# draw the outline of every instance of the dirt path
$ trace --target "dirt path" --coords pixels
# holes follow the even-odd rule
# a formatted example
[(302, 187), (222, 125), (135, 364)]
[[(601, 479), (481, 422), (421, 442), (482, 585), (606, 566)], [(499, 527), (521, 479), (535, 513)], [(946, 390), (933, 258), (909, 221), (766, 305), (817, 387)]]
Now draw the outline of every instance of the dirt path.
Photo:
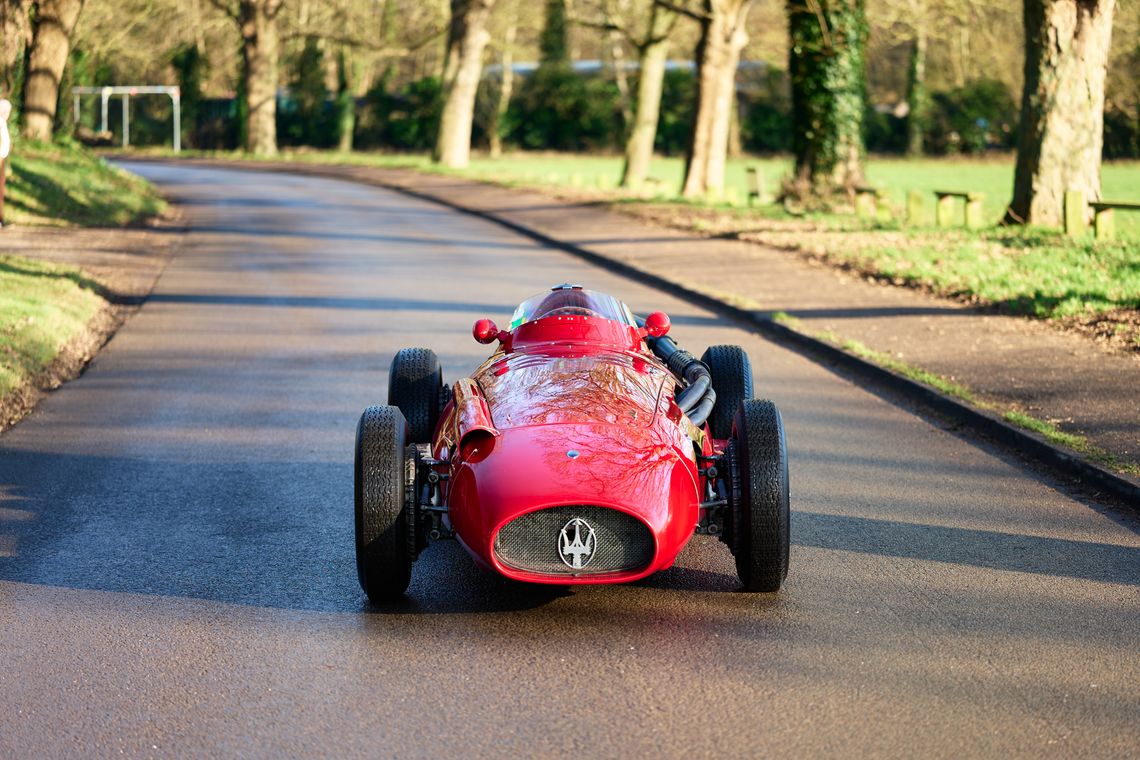
[(181, 228), (169, 221), (152, 228), (74, 228), (4, 227), (0, 232), (0, 252), (79, 268), (99, 283), (107, 303), (88, 324), (86, 330), (63, 346), (55, 360), (29, 382), (0, 399), (0, 430), (6, 429), (24, 417), (46, 393), (80, 374), (104, 344), (145, 299), (173, 254), (180, 237)]

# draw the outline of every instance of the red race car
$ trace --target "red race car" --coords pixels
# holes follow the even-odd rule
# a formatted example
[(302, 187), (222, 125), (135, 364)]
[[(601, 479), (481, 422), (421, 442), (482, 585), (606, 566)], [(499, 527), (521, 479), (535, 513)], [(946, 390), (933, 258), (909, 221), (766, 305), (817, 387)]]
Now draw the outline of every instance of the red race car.
[(431, 539), (456, 538), (480, 565), (519, 581), (562, 585), (629, 582), (670, 567), (693, 533), (720, 536), (732, 553), (746, 591), (778, 591), (788, 571), (790, 519), (786, 444), (780, 412), (771, 401), (753, 400), (751, 363), (740, 346), (711, 346), (699, 361), (667, 336), (670, 320), (660, 311), (638, 320), (625, 304), (607, 295), (564, 284), (521, 303), (506, 331), (485, 318), (474, 323), (474, 339), (498, 348), (471, 376), (444, 386), (440, 364), (432, 350), (417, 348), (399, 350), (391, 364), (388, 405), (367, 408), (358, 424), (355, 454), (355, 526), (357, 567), (361, 586), (374, 603), (400, 597), (409, 584), (413, 562)]

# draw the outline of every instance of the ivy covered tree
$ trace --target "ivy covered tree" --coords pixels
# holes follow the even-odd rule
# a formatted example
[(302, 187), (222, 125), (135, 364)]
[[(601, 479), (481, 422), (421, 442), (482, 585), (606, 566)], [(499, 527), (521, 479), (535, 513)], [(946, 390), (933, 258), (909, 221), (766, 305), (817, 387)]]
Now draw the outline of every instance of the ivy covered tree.
[(285, 131), (294, 143), (324, 147), (328, 140), (328, 126), (325, 111), (329, 93), (325, 83), (325, 71), (324, 52), (317, 38), (307, 37), (303, 47), (293, 62), (293, 69), (289, 87), (293, 102), (294, 115)]
[(22, 82), (23, 66), (25, 51), (31, 39), (29, 12), (31, 0), (0, 0), (0, 96), (15, 100), (14, 96)]
[(920, 158), (924, 153), (924, 133), (928, 125), (930, 101), (926, 78), (928, 39), (928, 17), (927, 0), (911, 0), (911, 22), (913, 30), (907, 80), (907, 155)]
[(1088, 201), (1101, 198), (1100, 171), (1102, 153), (1106, 74), (1116, 0), (1024, 0), (1024, 22), (1026, 34), (1024, 84), (1013, 197), (1006, 215), (1006, 223), (1059, 225), (1063, 217), (1063, 200), (1066, 190), (1080, 190)]
[(566, 0), (546, 0), (544, 24), (539, 38), (540, 66), (550, 67), (568, 65), (570, 61), (568, 49), (566, 9)]
[(356, 113), (356, 104), (352, 89), (352, 85), (355, 78), (355, 63), (348, 47), (344, 46), (339, 51), (337, 57), (337, 91), (335, 101), (337, 144), (339, 152), (348, 152), (352, 150), (355, 127)]
[(176, 48), (171, 54), (171, 64), (175, 72), (180, 89), (181, 123), (184, 145), (197, 148), (197, 130), (203, 97), (203, 81), (206, 74), (206, 61), (197, 45), (193, 43), (186, 43)]
[(865, 47), (868, 31), (863, 0), (786, 0), (790, 39), (789, 70), (792, 93), (794, 174), (788, 190), (790, 195), (800, 198), (827, 196), (840, 190), (849, 191), (863, 181), (863, 122), (865, 106)]

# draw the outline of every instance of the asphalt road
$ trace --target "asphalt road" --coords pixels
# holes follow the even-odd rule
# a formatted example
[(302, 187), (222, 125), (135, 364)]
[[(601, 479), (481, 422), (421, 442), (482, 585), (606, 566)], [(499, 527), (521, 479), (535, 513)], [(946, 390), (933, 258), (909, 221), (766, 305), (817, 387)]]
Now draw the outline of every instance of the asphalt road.
[[(214, 755), (682, 757), (1136, 757), (1140, 751), (1140, 532), (1134, 515), (1075, 499), (1007, 457), (938, 427), (796, 355), (701, 311), (479, 220), (378, 189), (333, 181), (213, 169), (137, 165), (183, 203), (192, 230), (150, 299), (80, 378), (49, 397), (35, 414), (0, 438), (0, 756)], [(612, 292), (642, 311), (665, 309), (680, 343), (699, 353), (709, 343), (741, 343), (753, 357), (758, 391), (782, 405), (791, 449), (794, 521), (791, 574), (782, 593), (772, 596), (739, 593), (729, 552), (713, 539), (694, 539), (675, 568), (636, 585), (565, 590), (515, 585), (481, 573), (455, 543), (431, 545), (416, 566), (406, 606), (369, 610), (355, 578), (352, 542), (352, 440), (362, 408), (385, 400), (387, 363), (399, 347), (425, 345), (439, 352), (449, 381), (470, 371), (487, 352), (468, 333), (476, 317), (506, 320), (517, 301), (562, 280)]]

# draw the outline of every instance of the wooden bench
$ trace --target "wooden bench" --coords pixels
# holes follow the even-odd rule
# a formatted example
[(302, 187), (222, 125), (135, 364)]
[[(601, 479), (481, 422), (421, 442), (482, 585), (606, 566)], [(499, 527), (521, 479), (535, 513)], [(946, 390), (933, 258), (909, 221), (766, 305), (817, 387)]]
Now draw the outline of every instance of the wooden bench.
[(887, 192), (882, 189), (864, 185), (853, 187), (855, 196), (854, 201), (856, 215), (859, 219), (890, 221), (890, 209), (887, 200)]
[(937, 198), (936, 215), (936, 222), (938, 227), (948, 227), (953, 225), (954, 207), (957, 199), (961, 198), (964, 202), (964, 223), (967, 228), (975, 229), (983, 226), (983, 206), (986, 194), (977, 192), (943, 191), (933, 191)]
[(1121, 202), (1101, 200), (1089, 203), (1094, 212), (1094, 235), (1096, 240), (1108, 240), (1113, 238), (1115, 233), (1114, 218), (1114, 210), (1140, 211), (1140, 202), (1133, 202), (1127, 201)]

